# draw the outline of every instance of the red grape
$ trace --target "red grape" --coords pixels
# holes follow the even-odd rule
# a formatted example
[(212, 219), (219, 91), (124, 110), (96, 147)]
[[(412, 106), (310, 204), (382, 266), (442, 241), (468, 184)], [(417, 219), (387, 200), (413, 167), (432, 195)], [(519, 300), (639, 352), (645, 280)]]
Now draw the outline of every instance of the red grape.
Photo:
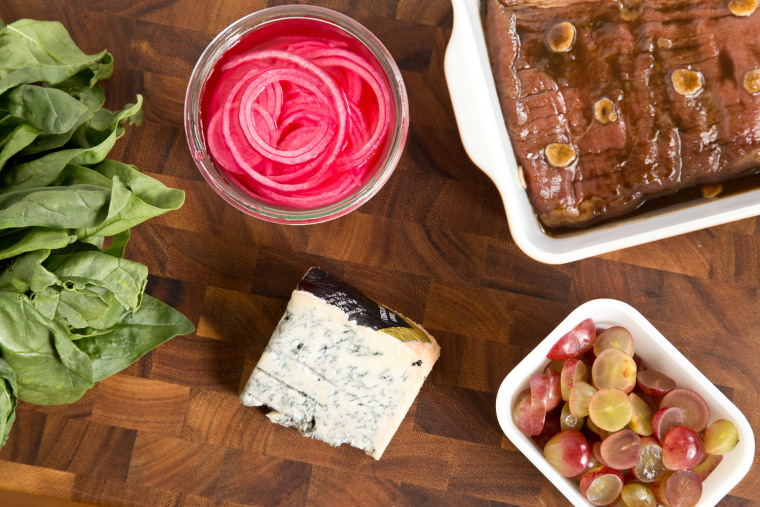
[(723, 459), (723, 455), (719, 455), (705, 454), (703, 461), (699, 464), (691, 469), (691, 471), (697, 474), (701, 481), (704, 481), (714, 470)]
[(683, 424), (697, 432), (701, 432), (706, 428), (710, 418), (710, 414), (709, 407), (701, 396), (692, 390), (680, 388), (676, 388), (666, 394), (660, 402), (659, 408), (674, 406), (681, 408), (683, 412)]
[(544, 447), (543, 453), (548, 462), (564, 477), (573, 477), (579, 474), (585, 469), (588, 462), (590, 453), (588, 444), (586, 439), (579, 430), (568, 429), (560, 432), (549, 440)]
[(702, 483), (697, 475), (690, 471), (685, 470), (681, 471), (668, 473), (652, 484), (652, 490), (658, 502), (671, 507), (693, 507), (698, 503), (702, 493)]
[(666, 375), (656, 370), (642, 370), (637, 373), (637, 382), (640, 389), (646, 394), (650, 396), (661, 396), (666, 394), (677, 387), (675, 381)]
[(588, 383), (588, 370), (585, 364), (580, 360), (576, 358), (566, 360), (561, 372), (561, 383), (560, 381), (562, 399), (568, 402), (570, 392), (575, 382), (581, 380)]
[(639, 461), (631, 470), (632, 475), (641, 482), (652, 482), (656, 480), (667, 471), (662, 461), (662, 446), (655, 438), (649, 437), (643, 437), (641, 440), (641, 451)]
[(653, 434), (662, 442), (669, 431), (674, 427), (683, 425), (683, 411), (678, 407), (666, 407), (659, 410), (653, 415), (652, 422)]
[(705, 431), (703, 442), (706, 453), (713, 454), (725, 454), (734, 449), (737, 444), (739, 439), (737, 430), (733, 423), (724, 419), (719, 419), (710, 424)]
[(611, 348), (616, 348), (623, 351), (629, 356), (633, 356), (635, 351), (634, 341), (630, 332), (625, 327), (615, 326), (604, 331), (598, 335), (593, 347), (594, 352), (597, 356), (604, 350)]
[(619, 471), (605, 466), (601, 466), (589, 471), (581, 478), (579, 486), (581, 493), (592, 505), (602, 506), (607, 505), (614, 501), (620, 494), (623, 488), (623, 476)]
[(547, 378), (548, 384), (548, 388), (546, 406), (546, 411), (548, 412), (559, 406), (560, 402), (562, 401), (560, 385), (560, 373), (557, 372), (547, 367), (544, 372)]
[(580, 323), (574, 328), (559, 339), (548, 352), (546, 357), (551, 360), (566, 360), (590, 350), (593, 346), (596, 336), (596, 330), (592, 319), (586, 319)]
[(515, 424), (522, 433), (529, 436), (532, 434), (531, 402), (530, 390), (528, 387), (517, 396), (513, 412), (513, 420)]
[(546, 407), (548, 391), (548, 381), (546, 375), (535, 374), (530, 376), (531, 411), (531, 434), (536, 435), (540, 434), (543, 427), (546, 411)]
[(662, 459), (664, 466), (670, 470), (687, 470), (695, 466), (700, 463), (704, 455), (704, 451), (702, 442), (698, 434), (692, 429), (685, 426), (677, 426), (668, 432), (663, 443)]
[(641, 442), (641, 438), (632, 430), (626, 429), (614, 433), (600, 443), (600, 451), (601, 461), (609, 467), (619, 470), (624, 470), (634, 467), (639, 461), (642, 447)]

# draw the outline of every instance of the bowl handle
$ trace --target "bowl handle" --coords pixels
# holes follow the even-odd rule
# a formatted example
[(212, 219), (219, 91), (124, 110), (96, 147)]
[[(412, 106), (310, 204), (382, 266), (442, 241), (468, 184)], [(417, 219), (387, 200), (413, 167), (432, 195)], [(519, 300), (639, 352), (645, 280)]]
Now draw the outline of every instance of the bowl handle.
[(503, 118), (500, 110), (493, 108), (492, 93), (495, 97), (495, 89), (487, 55), (480, 16), (479, 0), (452, 0), (454, 19), (452, 34), (447, 47), (444, 62), (444, 71), (462, 143), (470, 159), (493, 180), (497, 181), (503, 177), (504, 161), (493, 158), (502, 151), (503, 141), (500, 136), (500, 123), (503, 127)]

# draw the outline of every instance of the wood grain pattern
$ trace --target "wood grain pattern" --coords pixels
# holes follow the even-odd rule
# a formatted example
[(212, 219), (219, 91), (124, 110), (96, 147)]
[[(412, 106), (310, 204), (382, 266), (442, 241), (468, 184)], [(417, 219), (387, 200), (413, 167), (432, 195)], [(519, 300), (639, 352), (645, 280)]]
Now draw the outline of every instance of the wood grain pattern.
[[(565, 505), (565, 499), (501, 433), (494, 410), (495, 395), (504, 376), (577, 305), (599, 297), (616, 298), (634, 305), (746, 414), (757, 435), (760, 424), (760, 379), (756, 362), (760, 351), (760, 219), (754, 218), (560, 266), (541, 265), (521, 253), (510, 236), (500, 196), (488, 178), (470, 162), (460, 142), (443, 73), (443, 62), (454, 16), (448, 0), (324, 0), (308, 2), (345, 12), (367, 26), (385, 43), (399, 64), (409, 92), (411, 123), (407, 145), (395, 174), (377, 196), (354, 213), (332, 222), (305, 227), (278, 226), (247, 217), (226, 204), (204, 183), (187, 150), (182, 120), (185, 85), (196, 60), (213, 36), (234, 20), (257, 9), (291, 2), (256, 0), (57, 0), (6, 0), (0, 4), (0, 17), (7, 22), (23, 17), (61, 21), (86, 52), (109, 48), (116, 61), (114, 77), (105, 82), (108, 107), (119, 107), (141, 93), (145, 96), (145, 121), (120, 140), (110, 155), (187, 192), (185, 207), (135, 228), (127, 256), (150, 267), (149, 292), (184, 312), (198, 328), (193, 335), (173, 339), (118, 374), (100, 383), (75, 405), (39, 407), (21, 403), (9, 442), (0, 452), (0, 505), (111, 505), (115, 506), (192, 505)], [(377, 462), (351, 447), (334, 448), (267, 421), (264, 410), (243, 407), (236, 399), (283, 311), (292, 288), (310, 265), (322, 266), (425, 326), (440, 342), (444, 352), (382, 459)], [(760, 481), (756, 466), (721, 504), (731, 506), (758, 504)]]

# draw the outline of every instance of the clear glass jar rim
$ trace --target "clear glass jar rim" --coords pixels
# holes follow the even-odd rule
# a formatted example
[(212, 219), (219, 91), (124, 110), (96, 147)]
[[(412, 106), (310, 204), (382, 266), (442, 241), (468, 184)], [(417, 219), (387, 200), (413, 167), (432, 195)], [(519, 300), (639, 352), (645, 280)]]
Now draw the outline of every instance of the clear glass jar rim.
[[(341, 13), (323, 7), (304, 5), (286, 5), (262, 9), (237, 20), (219, 33), (209, 44), (199, 58), (189, 80), (185, 101), (185, 128), (188, 145), (196, 165), (207, 183), (224, 199), (236, 208), (250, 215), (269, 221), (292, 224), (301, 224), (322, 222), (342, 216), (362, 205), (378, 192), (393, 172), (399, 160), (405, 144), (409, 125), (408, 100), (404, 83), (399, 69), (393, 58), (383, 44), (372, 32), (355, 20)], [(311, 209), (282, 208), (261, 202), (255, 202), (232, 182), (224, 181), (227, 177), (215, 165), (208, 154), (200, 117), (200, 101), (204, 87), (217, 61), (240, 38), (270, 23), (284, 21), (290, 19), (307, 19), (331, 24), (363, 44), (373, 55), (389, 82), (396, 119), (391, 131), (391, 137), (385, 157), (374, 176), (350, 196), (327, 206)]]

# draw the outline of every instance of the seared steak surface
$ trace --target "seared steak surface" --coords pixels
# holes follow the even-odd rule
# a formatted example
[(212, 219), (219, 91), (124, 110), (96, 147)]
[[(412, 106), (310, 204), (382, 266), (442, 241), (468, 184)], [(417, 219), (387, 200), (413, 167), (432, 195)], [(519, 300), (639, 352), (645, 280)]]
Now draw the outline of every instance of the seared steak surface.
[(487, 46), (504, 117), (518, 162), (524, 168), (529, 198), (541, 222), (548, 227), (582, 226), (598, 219), (616, 216), (635, 208), (648, 196), (661, 195), (701, 183), (715, 182), (760, 166), (760, 63), (760, 9), (751, 10), (752, 0), (740, 2), (746, 9), (741, 15), (732, 14), (728, 0), (487, 0), (485, 22)]

